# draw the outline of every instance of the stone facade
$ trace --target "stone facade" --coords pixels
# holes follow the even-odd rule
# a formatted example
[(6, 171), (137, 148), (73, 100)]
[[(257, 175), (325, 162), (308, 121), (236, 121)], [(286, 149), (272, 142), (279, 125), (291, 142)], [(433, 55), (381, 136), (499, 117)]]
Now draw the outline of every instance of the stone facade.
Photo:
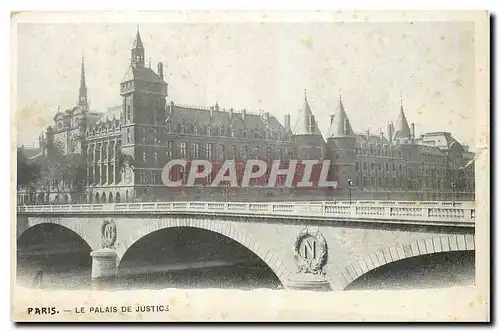
[[(84, 193), (74, 193), (66, 186), (63, 195), (26, 196), (21, 190), (21, 203), (88, 202), (92, 203), (172, 200), (236, 200), (240, 201), (279, 200), (325, 200), (346, 199), (351, 191), (353, 198), (368, 199), (474, 199), (474, 155), (446, 132), (426, 133), (417, 138), (414, 125), (409, 126), (402, 106), (396, 125), (389, 123), (387, 133), (354, 132), (341, 98), (325, 139), (320, 131), (306, 94), (294, 129), (290, 125), (290, 116), (286, 114), (283, 125), (268, 112), (253, 113), (246, 110), (223, 109), (217, 104), (210, 107), (196, 107), (178, 104), (169, 98), (167, 85), (164, 79), (162, 62), (158, 63), (156, 72), (145, 65), (145, 49), (138, 31), (131, 50), (130, 64), (120, 84), (121, 105), (113, 107), (103, 114), (89, 111), (84, 66), (82, 62), (80, 91), (77, 106), (64, 112), (58, 111), (54, 118), (54, 128), (50, 127), (40, 139), (40, 145), (44, 156), (79, 154), (85, 159), (86, 179)], [(212, 178), (224, 160), (234, 159), (238, 164), (256, 158), (267, 160), (314, 159), (331, 161), (330, 178), (338, 181), (338, 187), (325, 189), (271, 188), (256, 183), (253, 188), (168, 188), (161, 182), (161, 172), (167, 161), (174, 159), (206, 159), (214, 163)], [(185, 180), (185, 171), (177, 168), (172, 176)]]

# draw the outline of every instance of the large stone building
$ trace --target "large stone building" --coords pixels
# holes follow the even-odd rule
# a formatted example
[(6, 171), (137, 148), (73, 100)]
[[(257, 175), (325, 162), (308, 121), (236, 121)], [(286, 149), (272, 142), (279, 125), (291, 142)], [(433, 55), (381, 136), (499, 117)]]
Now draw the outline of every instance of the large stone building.
[[(396, 125), (389, 123), (387, 133), (355, 133), (341, 99), (333, 116), (326, 138), (322, 135), (306, 95), (293, 129), (290, 124), (290, 115), (286, 115), (282, 124), (268, 112), (253, 113), (246, 110), (223, 109), (217, 104), (205, 108), (182, 105), (170, 100), (163, 72), (163, 63), (158, 63), (156, 72), (145, 65), (145, 49), (138, 30), (131, 51), (130, 64), (120, 84), (121, 105), (109, 108), (106, 112), (90, 112), (83, 59), (78, 104), (64, 112), (58, 111), (54, 118), (54, 126), (50, 126), (40, 138), (40, 152), (35, 159), (77, 155), (83, 157), (85, 180), (82, 187), (75, 186), (72, 179), (57, 181), (46, 179), (32, 192), (19, 187), (20, 202), (110, 202), (172, 200), (320, 200), (345, 199), (350, 190), (354, 198), (399, 199), (474, 199), (474, 155), (447, 132), (427, 133), (416, 138), (414, 125), (409, 126), (402, 104)], [(329, 179), (338, 181), (337, 188), (284, 188), (281, 180), (276, 187), (267, 187), (265, 181), (255, 181), (251, 188), (229, 187), (166, 187), (161, 180), (161, 173), (166, 163), (173, 159), (209, 159), (215, 167), (207, 180), (211, 179), (225, 160), (234, 159), (238, 168), (244, 167), (245, 160), (256, 158), (267, 161), (280, 160), (285, 164), (291, 159), (314, 159), (330, 161)], [(172, 178), (186, 180), (186, 171), (179, 167), (173, 169)], [(348, 183), (351, 178), (351, 190)]]

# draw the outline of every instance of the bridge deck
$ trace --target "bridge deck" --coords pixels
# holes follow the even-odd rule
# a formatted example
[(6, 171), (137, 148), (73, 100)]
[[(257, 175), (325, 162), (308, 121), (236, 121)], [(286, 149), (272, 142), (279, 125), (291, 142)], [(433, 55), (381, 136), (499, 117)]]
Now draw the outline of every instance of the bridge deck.
[(44, 205), (24, 205), (17, 208), (18, 214), (53, 215), (62, 215), (66, 214), (83, 215), (103, 214), (132, 215), (152, 214), (157, 215), (179, 214), (194, 215), (220, 215), (247, 216), (255, 218), (263, 218), (270, 217), (292, 219), (304, 219), (367, 222), (380, 222), (418, 224), (447, 225), (474, 227), (475, 223), (475, 211), (474, 202), (400, 201), (356, 201), (351, 203), (344, 201), (324, 202), (263, 202), (259, 203), (227, 202), (153, 202), (131, 203), (87, 204)]

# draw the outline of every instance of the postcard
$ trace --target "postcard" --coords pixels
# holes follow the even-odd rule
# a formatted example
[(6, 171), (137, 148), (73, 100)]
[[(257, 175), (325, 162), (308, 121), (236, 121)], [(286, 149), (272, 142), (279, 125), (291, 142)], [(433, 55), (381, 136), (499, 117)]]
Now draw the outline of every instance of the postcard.
[(329, 321), (333, 322), (408, 321), (486, 322), (490, 320), (489, 15), (486, 11), (420, 12), (190, 11), (184, 12), (20, 12), (11, 14), (12, 149), (11, 278), (11, 320), (18, 322), (43, 321), (150, 321), (165, 322), (222, 321)]

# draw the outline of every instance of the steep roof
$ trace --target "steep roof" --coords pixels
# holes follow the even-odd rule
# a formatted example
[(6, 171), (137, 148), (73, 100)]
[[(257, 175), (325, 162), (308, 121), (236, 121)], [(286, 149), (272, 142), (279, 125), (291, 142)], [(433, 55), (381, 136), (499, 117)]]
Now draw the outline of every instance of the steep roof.
[(432, 132), (430, 133), (426, 133), (422, 134), (420, 139), (423, 145), (435, 146), (442, 150), (450, 150), (454, 146), (458, 145), (460, 149), (463, 149), (462, 145), (453, 137), (452, 137), (450, 133), (446, 132)]
[(389, 144), (389, 142), (388, 138), (382, 135), (373, 133), (354, 133), (356, 140), (357, 143), (363, 143), (368, 144), (372, 143), (383, 144)]
[(312, 112), (309, 104), (307, 98), (306, 92), (304, 92), (304, 103), (303, 107), (299, 109), (296, 123), (293, 132), (294, 135), (321, 135), (317, 122)]
[(134, 66), (130, 65), (128, 69), (121, 81), (121, 83), (122, 83), (133, 80), (137, 80), (149, 82), (153, 82), (160, 83), (164, 81), (152, 70), (152, 69), (140, 66)]
[(404, 112), (403, 107), (401, 104), (400, 113), (396, 123), (393, 136), (393, 139), (398, 138), (407, 138), (411, 136), (411, 132)]
[(338, 108), (336, 112), (332, 117), (329, 129), (326, 138), (330, 138), (350, 136), (354, 135), (350, 121), (346, 113), (343, 104), (342, 99), (340, 96), (339, 104)]
[(230, 125), (235, 130), (247, 131), (248, 138), (253, 138), (255, 134), (262, 133), (267, 128), (276, 131), (282, 131), (284, 128), (275, 117), (267, 113), (257, 114), (245, 111), (246, 115), (241, 112), (224, 110), (220, 110), (198, 107), (175, 104), (170, 115), (168, 115), (168, 120), (172, 126), (183, 125), (197, 125), (201, 130), (206, 129), (209, 125), (213, 128), (218, 128), (222, 123), (226, 128)]
[(139, 29), (137, 29), (136, 37), (135, 38), (133, 43), (132, 48), (144, 48), (141, 37), (139, 31)]

